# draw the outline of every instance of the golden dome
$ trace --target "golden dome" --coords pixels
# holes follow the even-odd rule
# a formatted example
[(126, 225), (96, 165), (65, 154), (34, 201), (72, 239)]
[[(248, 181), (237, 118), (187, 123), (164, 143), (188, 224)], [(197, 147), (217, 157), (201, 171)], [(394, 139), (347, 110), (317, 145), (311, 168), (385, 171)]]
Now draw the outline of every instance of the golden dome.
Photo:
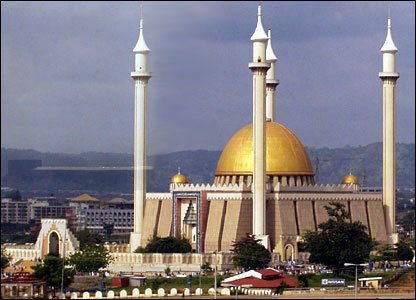
[(178, 184), (184, 184), (188, 183), (188, 182), (187, 178), (183, 175), (179, 173), (181, 172), (179, 170), (178, 173), (171, 178), (171, 183)]
[(358, 178), (350, 173), (350, 174), (345, 176), (342, 181), (342, 184), (356, 184), (358, 185), (359, 183)]
[[(313, 169), (308, 155), (300, 140), (291, 131), (281, 124), (274, 122), (266, 122), (266, 175), (313, 175)], [(237, 132), (229, 141), (225, 147), (219, 159), (215, 175), (252, 175), (253, 171), (253, 151), (252, 147), (253, 141), (253, 129), (252, 124), (248, 124)]]

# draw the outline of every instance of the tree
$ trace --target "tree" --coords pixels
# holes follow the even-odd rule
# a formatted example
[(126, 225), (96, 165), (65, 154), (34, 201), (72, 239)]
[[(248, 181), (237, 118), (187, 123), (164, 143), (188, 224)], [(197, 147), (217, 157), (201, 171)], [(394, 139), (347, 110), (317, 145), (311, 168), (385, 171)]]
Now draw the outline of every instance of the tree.
[(206, 272), (212, 271), (212, 268), (209, 262), (205, 262), (205, 263), (201, 265), (201, 270), (204, 270)]
[[(43, 260), (41, 264), (36, 265), (32, 267), (34, 270), (33, 275), (34, 277), (42, 279), (46, 281), (49, 287), (53, 287), (53, 292), (55, 296), (55, 288), (60, 288), (62, 283), (62, 279), (63, 259), (58, 256), (51, 255), (47, 255)], [(65, 262), (64, 274), (63, 279), (63, 287), (65, 288), (69, 286), (72, 282), (75, 274), (75, 270), (67, 265), (67, 262)]]
[(95, 246), (103, 243), (103, 239), (102, 238), (99, 234), (95, 234), (88, 230), (89, 229), (84, 229), (75, 233), (76, 237), (78, 240), (79, 241), (81, 250), (85, 247), (91, 246)]
[(98, 272), (99, 269), (107, 267), (113, 260), (108, 250), (102, 245), (98, 246), (92, 246), (86, 245), (83, 249), (72, 254), (69, 258), (69, 263), (75, 267), (76, 271), (81, 272), (87, 273), (92, 272)]
[(260, 239), (255, 239), (253, 235), (246, 234), (246, 236), (237, 241), (233, 241), (233, 249), (230, 250), (234, 253), (233, 258), (234, 265), (237, 267), (240, 267), (244, 269), (260, 269), (268, 266), (271, 259), (271, 254), (263, 245), (259, 244)]
[(4, 269), (8, 267), (12, 259), (11, 255), (7, 253), (5, 248), (1, 248), (1, 271), (2, 273)]
[(402, 225), (404, 229), (405, 230), (409, 232), (415, 229), (415, 211), (408, 211), (403, 217), (398, 220), (398, 223)]
[[(192, 252), (192, 247), (188, 240), (184, 237), (180, 238), (170, 236), (164, 237), (153, 236), (148, 243), (144, 249), (145, 253), (187, 253)], [(143, 250), (142, 248), (138, 248), (135, 252), (137, 253)]]
[(410, 245), (403, 241), (400, 241), (397, 245), (396, 243), (397, 249), (397, 259), (400, 260), (411, 260), (414, 256), (414, 254)]
[(360, 222), (351, 222), (349, 214), (342, 203), (334, 202), (329, 202), (330, 206), (324, 206), (329, 216), (329, 220), (318, 225), (319, 231), (308, 231), (304, 236), (305, 250), (311, 253), (309, 258), (310, 262), (317, 263), (321, 263), (334, 269), (334, 273), (338, 274), (340, 270), (344, 267), (344, 263), (363, 263), (369, 259), (370, 253), (374, 246), (374, 242), (369, 235), (365, 232), (366, 227)]

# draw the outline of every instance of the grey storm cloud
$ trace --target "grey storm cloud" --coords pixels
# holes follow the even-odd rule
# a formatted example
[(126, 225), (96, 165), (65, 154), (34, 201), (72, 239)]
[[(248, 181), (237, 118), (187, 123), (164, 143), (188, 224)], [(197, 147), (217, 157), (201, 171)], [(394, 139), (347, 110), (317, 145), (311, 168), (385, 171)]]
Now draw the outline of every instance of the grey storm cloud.
[[(133, 81), (130, 76), (134, 63), (133, 48), (137, 40), (140, 14), (140, 2), (14, 2), (2, 1), (1, 7), (1, 147), (32, 149), (42, 151), (76, 153), (87, 151), (120, 152), (133, 153), (134, 99)], [(273, 47), (277, 56), (277, 76), (281, 83), (277, 88), (276, 105), (277, 120), (292, 130), (306, 146), (335, 147), (364, 145), (382, 140), (382, 107), (381, 84), (378, 74), (382, 67), (381, 47), (385, 39), (389, 6), (392, 19), (393, 38), (398, 48), (397, 69), (401, 74), (397, 87), (397, 142), (414, 142), (415, 138), (415, 6), (414, 2), (293, 2), (267, 2), (263, 3), (263, 26), (273, 32)], [(148, 113), (148, 145), (150, 154), (193, 149), (221, 150), (232, 135), (252, 119), (252, 81), (248, 63), (251, 59), (251, 35), (256, 27), (258, 2), (153, 2), (143, 1), (144, 37), (151, 50), (149, 68), (153, 74), (149, 86)]]

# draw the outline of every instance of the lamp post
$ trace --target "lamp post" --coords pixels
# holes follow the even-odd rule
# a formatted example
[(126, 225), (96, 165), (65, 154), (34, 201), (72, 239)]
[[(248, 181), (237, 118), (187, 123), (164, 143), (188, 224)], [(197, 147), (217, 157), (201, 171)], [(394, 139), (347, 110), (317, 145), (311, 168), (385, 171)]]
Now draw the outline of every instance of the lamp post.
[(358, 264), (348, 263), (344, 263), (344, 266), (355, 266), (355, 299), (357, 299), (357, 270), (358, 266), (368, 266), (368, 263)]

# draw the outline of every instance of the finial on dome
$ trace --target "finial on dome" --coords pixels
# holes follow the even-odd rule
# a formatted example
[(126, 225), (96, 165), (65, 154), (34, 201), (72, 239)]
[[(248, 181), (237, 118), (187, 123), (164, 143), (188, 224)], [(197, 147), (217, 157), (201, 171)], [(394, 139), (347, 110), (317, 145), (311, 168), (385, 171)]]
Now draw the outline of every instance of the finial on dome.
[(258, 18), (257, 25), (255, 31), (251, 37), (251, 41), (264, 41), (268, 39), (263, 27), (262, 22), (261, 16), (262, 16), (261, 8), (261, 4), (259, 4), (258, 7)]
[(271, 29), (269, 29), (268, 32), (268, 43), (266, 49), (266, 60), (269, 61), (276, 61), (277, 59), (277, 58), (273, 50), (271, 43)]
[(184, 175), (180, 173), (180, 167), (178, 167), (178, 173), (171, 178), (171, 183), (181, 184), (185, 184), (188, 183), (188, 179)]
[(150, 52), (150, 50), (147, 45), (144, 39), (143, 28), (143, 18), (142, 16), (143, 12), (142, 5), (140, 5), (140, 19), (139, 34), (139, 38), (133, 50), (133, 52), (138, 53), (146, 53)]
[(388, 21), (387, 28), (388, 26), (387, 35), (385, 41), (381, 49), (379, 50), (382, 52), (392, 52), (394, 53), (398, 51), (397, 47), (396, 47), (392, 38), (391, 29), (391, 19), (389, 15)]

